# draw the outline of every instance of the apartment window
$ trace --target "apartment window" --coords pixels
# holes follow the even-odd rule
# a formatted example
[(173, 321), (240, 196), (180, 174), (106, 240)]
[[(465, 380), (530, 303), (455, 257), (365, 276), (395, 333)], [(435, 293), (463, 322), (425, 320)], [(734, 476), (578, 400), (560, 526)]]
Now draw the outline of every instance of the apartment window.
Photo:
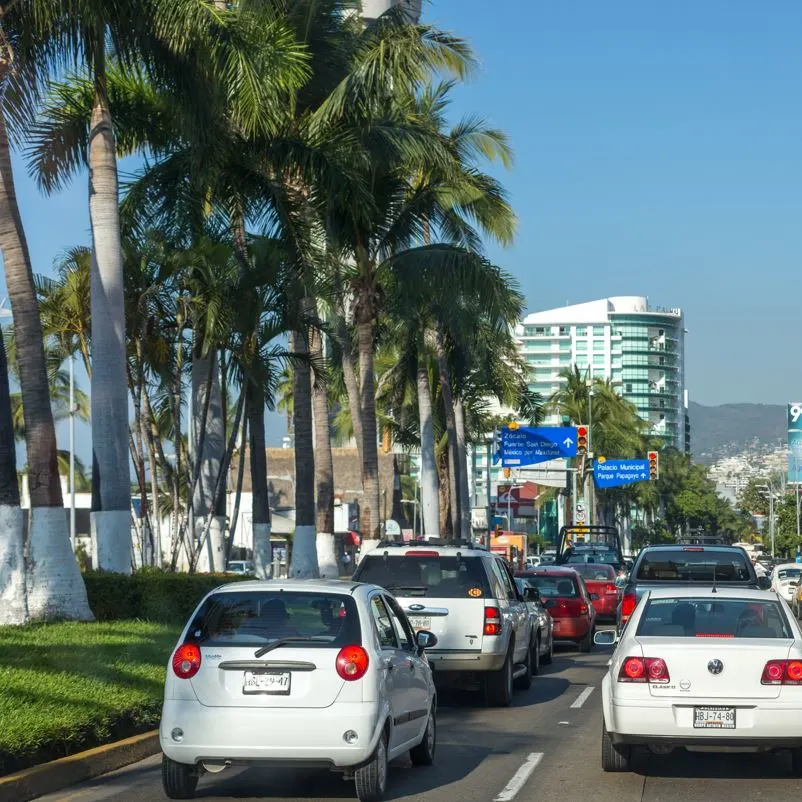
[(545, 327), (536, 327), (535, 330), (535, 334), (542, 335), (546, 333)]
[(605, 361), (604, 354), (594, 354), (593, 359), (593, 365), (604, 365)]
[(560, 326), (559, 329), (559, 335), (561, 336), (565, 336), (569, 335), (569, 328), (566, 326)]
[(660, 406), (661, 408), (665, 408), (665, 401), (664, 399), (660, 399)]
[(593, 329), (593, 335), (596, 336), (604, 336), (605, 332), (605, 327), (603, 326), (594, 326)]
[(594, 340), (593, 344), (593, 348), (594, 352), (599, 352), (605, 350), (605, 344), (603, 340)]
[(576, 361), (576, 366), (579, 368), (584, 368), (588, 366), (588, 360), (587, 356), (578, 355)]
[(632, 391), (633, 386), (630, 382), (625, 385), (625, 389), (627, 393), (632, 393), (633, 389)]
[(659, 336), (663, 336), (665, 333), (664, 329), (659, 329)]
[(576, 342), (575, 347), (577, 352), (583, 352), (583, 353), (588, 351), (588, 344), (587, 340), (580, 340)]
[(585, 336), (587, 333), (587, 327), (585, 326), (577, 326), (575, 329), (575, 336)]

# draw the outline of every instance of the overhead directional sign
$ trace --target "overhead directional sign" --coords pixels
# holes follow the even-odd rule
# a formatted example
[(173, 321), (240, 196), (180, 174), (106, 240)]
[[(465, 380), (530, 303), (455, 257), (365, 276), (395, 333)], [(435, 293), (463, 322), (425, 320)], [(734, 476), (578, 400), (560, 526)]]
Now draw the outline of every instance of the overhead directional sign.
[(597, 460), (594, 464), (594, 478), (597, 488), (611, 488), (649, 480), (649, 461), (642, 459), (634, 459), (632, 460)]
[(788, 404), (787, 426), (788, 436), (788, 482), (796, 484), (802, 483), (802, 402), (793, 402)]
[(502, 467), (518, 467), (532, 465), (562, 457), (574, 457), (577, 452), (577, 429), (573, 427), (531, 427), (522, 426), (515, 428), (504, 427), (501, 431), (501, 441), (500, 454)]

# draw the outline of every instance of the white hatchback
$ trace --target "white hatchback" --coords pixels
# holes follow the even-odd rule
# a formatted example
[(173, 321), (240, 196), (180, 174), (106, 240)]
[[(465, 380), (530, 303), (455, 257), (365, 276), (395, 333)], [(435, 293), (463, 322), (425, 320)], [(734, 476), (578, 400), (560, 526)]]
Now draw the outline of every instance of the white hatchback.
[(246, 764), (324, 767), (353, 776), (359, 800), (379, 800), (385, 792), (388, 761), (410, 750), (413, 764), (430, 765), (434, 758), (436, 735), (436, 698), (431, 672), (424, 649), (437, 643), (434, 634), (414, 631), (395, 599), (380, 587), (352, 582), (287, 580), (239, 582), (217, 588), (206, 596), (188, 621), (168, 664), (160, 737), (163, 759), (162, 774), (165, 793), (172, 799), (193, 798), (200, 773), (216, 773), (233, 764)]
[[(650, 590), (643, 596), (622, 633), (602, 684), (603, 718), (602, 741), (602, 768), (606, 771), (629, 771), (633, 747), (645, 747), (661, 755), (676, 747), (702, 751), (790, 749), (795, 774), (802, 777), (802, 634), (786, 603), (775, 594), (758, 590), (685, 586)], [(614, 642), (615, 632), (597, 632), (597, 644)]]

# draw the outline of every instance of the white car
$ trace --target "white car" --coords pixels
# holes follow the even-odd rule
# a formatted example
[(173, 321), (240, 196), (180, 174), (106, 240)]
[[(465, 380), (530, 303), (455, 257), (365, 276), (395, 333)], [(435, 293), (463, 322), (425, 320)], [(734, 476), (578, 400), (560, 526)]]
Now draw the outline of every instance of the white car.
[[(673, 587), (648, 591), (640, 601), (621, 635), (602, 684), (603, 717), (602, 764), (604, 771), (629, 771), (633, 747), (646, 747), (661, 755), (676, 747), (702, 751), (724, 751), (733, 747), (755, 751), (790, 748), (795, 775), (802, 776), (802, 632), (785, 602), (775, 594), (758, 590), (703, 587)], [(600, 644), (615, 642), (616, 632), (599, 632), (595, 641)]]
[(771, 590), (776, 592), (790, 604), (793, 600), (802, 572), (802, 564), (792, 563), (784, 563), (776, 566), (771, 575)]
[(413, 764), (431, 765), (436, 745), (436, 695), (424, 649), (437, 643), (432, 632), (414, 632), (396, 600), (380, 587), (339, 581), (290, 580), (238, 582), (217, 588), (206, 596), (186, 624), (168, 665), (160, 733), (163, 786), (168, 798), (193, 798), (201, 772), (217, 773), (232, 763), (282, 764), (325, 767), (354, 777), (359, 800), (379, 800), (385, 792), (388, 762), (409, 750)]

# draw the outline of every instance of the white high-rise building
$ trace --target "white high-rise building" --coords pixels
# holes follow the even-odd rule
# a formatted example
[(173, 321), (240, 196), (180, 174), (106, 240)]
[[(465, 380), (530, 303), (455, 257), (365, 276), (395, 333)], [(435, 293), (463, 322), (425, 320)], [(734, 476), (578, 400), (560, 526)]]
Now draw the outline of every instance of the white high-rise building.
[(416, 22), (420, 21), (422, 0), (362, 0), (362, 17), (368, 20), (376, 19), (391, 8), (401, 5), (406, 8), (411, 21)]

